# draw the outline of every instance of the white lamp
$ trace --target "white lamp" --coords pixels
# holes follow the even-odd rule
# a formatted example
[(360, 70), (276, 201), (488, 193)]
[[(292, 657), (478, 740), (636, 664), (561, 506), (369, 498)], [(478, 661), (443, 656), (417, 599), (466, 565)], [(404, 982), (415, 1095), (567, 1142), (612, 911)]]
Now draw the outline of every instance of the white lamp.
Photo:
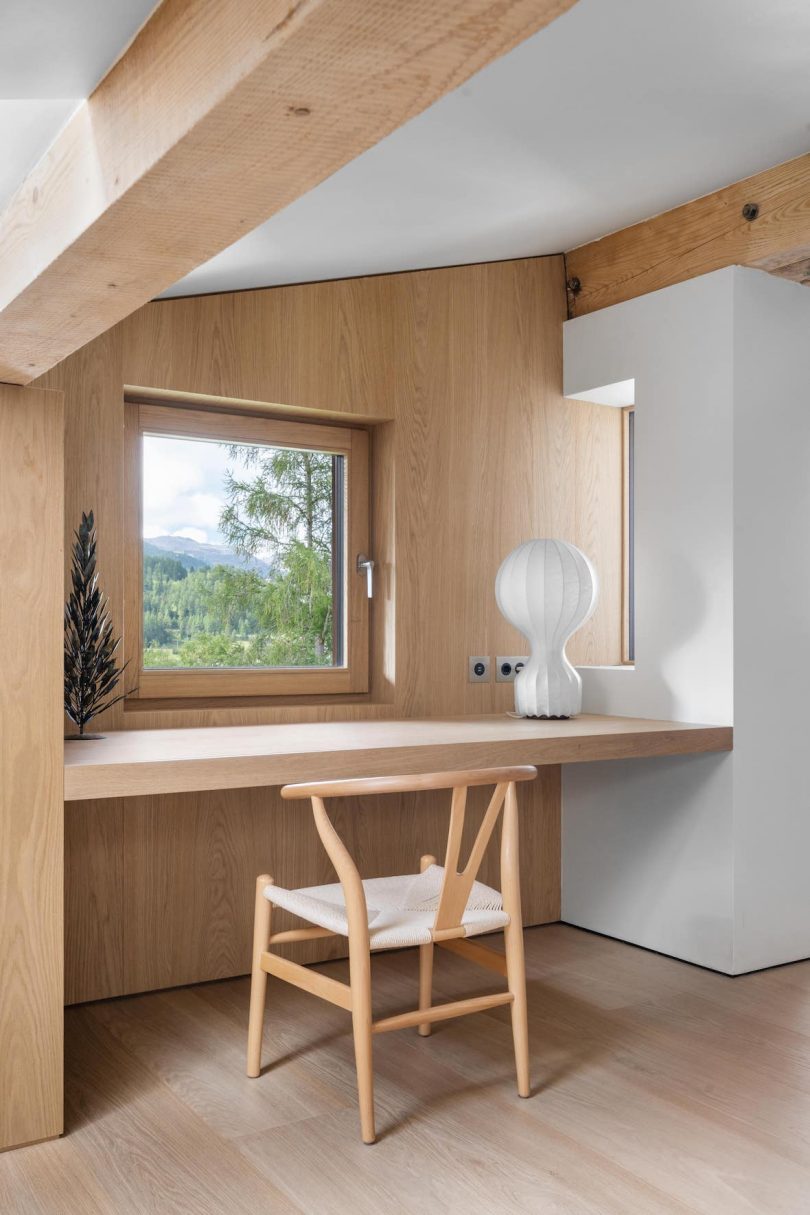
[(589, 559), (574, 545), (554, 539), (535, 539), (522, 544), (505, 558), (497, 574), (495, 590), (499, 609), (508, 621), (520, 631), (531, 645), (530, 660), (515, 677), (515, 700), (517, 714), (527, 717), (560, 718), (575, 716), (581, 711), (582, 680), (565, 655), (566, 641), (591, 615), (596, 605), (598, 588), (597, 575)]

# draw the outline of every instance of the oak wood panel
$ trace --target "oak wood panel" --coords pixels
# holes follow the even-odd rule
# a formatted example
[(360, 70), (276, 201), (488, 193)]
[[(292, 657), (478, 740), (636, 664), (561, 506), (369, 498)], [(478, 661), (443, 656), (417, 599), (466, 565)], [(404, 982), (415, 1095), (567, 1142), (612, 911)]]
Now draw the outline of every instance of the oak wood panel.
[(551, 257), (152, 303), (53, 371), (42, 383), (66, 389), (69, 526), (91, 504), (99, 517), (100, 569), (120, 623), (125, 553), (121, 542), (124, 388), (217, 397), (222, 401), (285, 402), (287, 411), (372, 423), (372, 521), (377, 577), (372, 629), (371, 702), (305, 706), (270, 703), (129, 710), (117, 705), (99, 721), (99, 729), (147, 728), (380, 715), (425, 714), (498, 711), (512, 705), (511, 685), (466, 683), (466, 656), (471, 653), (516, 653), (526, 644), (496, 609), (493, 587), (498, 564), (509, 550), (532, 535), (554, 534), (578, 544), (595, 560), (603, 586), (597, 611), (568, 647), (574, 662), (617, 663), (621, 661), (621, 457), (616, 411), (563, 398), (561, 325), (565, 315), (562, 259)]
[[(74, 533), (79, 526), (82, 512), (93, 510), (97, 528), (98, 569), (102, 588), (108, 597), (116, 635), (122, 634), (124, 609), (124, 571), (128, 556), (124, 541), (124, 406), (121, 329), (114, 329), (61, 364), (39, 382), (41, 387), (63, 391), (65, 401), (64, 512), (64, 577), (65, 595), (69, 594), (71, 551)], [(120, 707), (116, 706), (94, 720), (94, 731), (111, 728), (122, 719)]]
[[(372, 433), (372, 555), (377, 563), (371, 630), (371, 696), (326, 704), (301, 700), (219, 700), (195, 707), (183, 702), (116, 705), (97, 722), (102, 731), (328, 721), (361, 722), (418, 714), (428, 716), (503, 712), (514, 703), (509, 684), (467, 684), (466, 655), (520, 652), (524, 641), (498, 614), (492, 585), (499, 562), (511, 548), (533, 535), (556, 534), (581, 545), (595, 560), (603, 580), (599, 610), (569, 647), (574, 661), (619, 662), (622, 610), (618, 588), (621, 466), (615, 450), (611, 410), (562, 398), (562, 324), (565, 314), (563, 259), (552, 257), (151, 303), (55, 368), (42, 383), (66, 390), (67, 537), (83, 509), (94, 508), (99, 522), (100, 569), (118, 632), (122, 629), (124, 566), (128, 559), (123, 537), (124, 392), (158, 401), (179, 396), (190, 405), (247, 403), (258, 412), (368, 425)], [(117, 941), (118, 927), (100, 934), (93, 926), (93, 907), (70, 912), (69, 975), (77, 967), (75, 988), (94, 990), (112, 990), (121, 966), (98, 944)], [(82, 848), (91, 847), (90, 877), (77, 897), (97, 900), (103, 916), (118, 896), (102, 880), (104, 848), (111, 848), (109, 871), (121, 868), (123, 823), (115, 810), (103, 837), (92, 843), (74, 804), (68, 816), (68, 835), (77, 832), (70, 882), (75, 882)], [(164, 845), (157, 827), (136, 832), (132, 847), (157, 850)], [(174, 798), (154, 799), (154, 816), (171, 818)], [(231, 793), (227, 802), (233, 814), (249, 794)], [(145, 814), (145, 800), (132, 799), (126, 810)], [(202, 962), (193, 974), (205, 978)]]
[(0, 517), (14, 526), (14, 545), (6, 548), (0, 596), (0, 922), (0, 1149), (60, 1134), (62, 1124), (63, 885), (62, 636), (63, 438), (62, 396), (58, 393), (0, 385)]
[(288, 0), (164, 0), (86, 103), (82, 105), (10, 201), (0, 231), (0, 380), (28, 383), (281, 209), (570, 7), (575, 0), (459, 0), (438, 6), (430, 0), (319, 0), (290, 4)]
[[(67, 803), (66, 834), (73, 842), (67, 851), (66, 1002), (70, 1003), (242, 974), (250, 970), (253, 898), (256, 875), (267, 870), (280, 885), (298, 887), (335, 881), (333, 870), (318, 840), (308, 805), (282, 801), (277, 788), (241, 790)], [(446, 794), (391, 795), (361, 806), (359, 798), (330, 803), (330, 814), (365, 876), (384, 876), (417, 868), (423, 852), (443, 849), (447, 838), (448, 803)], [(525, 923), (536, 924), (559, 918), (560, 776), (558, 767), (548, 767), (520, 791), (522, 858), (521, 885)], [(346, 955), (346, 938), (337, 937), (283, 946), (284, 955), (301, 962)], [(470, 846), (486, 803), (485, 790), (471, 793), (464, 849)], [(486, 855), (479, 877), (488, 884), (499, 885), (497, 848)], [(298, 922), (278, 908), (274, 916), (274, 931), (284, 931)], [(104, 840), (98, 826), (107, 816), (111, 820)], [(93, 925), (97, 916), (104, 922), (101, 931)]]
[(732, 747), (732, 727), (590, 715), (564, 721), (547, 721), (501, 716), (346, 723), (335, 722), (223, 728), (118, 732), (96, 741), (67, 744), (65, 755), (65, 794), (69, 800), (242, 788), (371, 776), (388, 776), (523, 764), (551, 764), (725, 751)]
[(138, 410), (141, 430), (145, 434), (216, 440), (220, 442), (269, 445), (300, 450), (324, 451), (334, 454), (351, 455), (353, 434), (349, 428), (308, 422), (305, 428), (288, 419), (256, 416), (252, 414), (232, 413), (210, 410), (195, 410), (184, 406), (180, 410), (166, 405), (140, 404), (132, 407)]
[[(581, 289), (568, 295), (571, 315), (576, 317), (733, 264), (753, 266), (803, 281), (810, 256), (810, 153), (566, 253), (567, 277), (580, 279)], [(755, 203), (760, 210), (753, 222), (743, 218), (742, 209), (746, 203)]]
[[(133, 833), (133, 824), (128, 822), (127, 815), (138, 815), (138, 810), (130, 799), (82, 802), (78, 809), (70, 803), (65, 804), (65, 1001), (70, 1004), (77, 999), (76, 992), (116, 994), (126, 990), (127, 960), (137, 946), (132, 937), (136, 925), (128, 917), (127, 893), (133, 858), (125, 853)], [(143, 865), (140, 861), (135, 867), (137, 873)]]

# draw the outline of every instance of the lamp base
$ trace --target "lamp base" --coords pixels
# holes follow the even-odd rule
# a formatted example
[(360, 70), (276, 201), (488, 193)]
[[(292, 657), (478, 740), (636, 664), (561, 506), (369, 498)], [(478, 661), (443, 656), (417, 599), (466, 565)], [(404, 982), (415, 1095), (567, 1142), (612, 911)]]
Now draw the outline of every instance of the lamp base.
[(524, 717), (533, 720), (552, 720), (557, 721), (570, 720), (572, 715), (555, 715), (545, 714), (535, 715), (525, 714)]

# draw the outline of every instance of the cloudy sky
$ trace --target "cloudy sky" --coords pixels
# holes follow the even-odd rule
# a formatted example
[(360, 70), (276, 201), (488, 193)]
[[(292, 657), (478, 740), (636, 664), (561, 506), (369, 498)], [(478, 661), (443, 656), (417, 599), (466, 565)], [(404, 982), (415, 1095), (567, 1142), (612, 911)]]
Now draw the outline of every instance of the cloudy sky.
[(202, 543), (223, 544), (224, 540), (218, 528), (219, 516), (225, 503), (224, 484), (226, 471), (230, 469), (237, 475), (245, 472), (243, 461), (231, 459), (225, 445), (215, 442), (145, 435), (143, 441), (143, 537), (148, 538), (167, 535), (185, 536)]

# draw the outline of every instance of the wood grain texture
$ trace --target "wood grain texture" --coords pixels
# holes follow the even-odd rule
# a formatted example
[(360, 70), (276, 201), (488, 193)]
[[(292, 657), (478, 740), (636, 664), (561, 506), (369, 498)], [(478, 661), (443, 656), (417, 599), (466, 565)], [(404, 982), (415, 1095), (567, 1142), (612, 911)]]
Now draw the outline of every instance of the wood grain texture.
[(431, 1005), (429, 1009), (422, 1010), (418, 1009), (384, 1018), (373, 1023), (371, 1031), (375, 1034), (384, 1033), (414, 1027), (420, 1023), (420, 1016), (424, 1016), (426, 1023), (431, 1023), (451, 1019), (485, 1011), (494, 1007), (510, 1004), (514, 1001), (512, 995), (509, 991), (467, 998), (463, 1000), (450, 1002), (446, 1004)]
[(0, 597), (0, 922), (0, 1149), (60, 1134), (62, 1127), (63, 883), (62, 644), (63, 418), (61, 394), (0, 385), (0, 516), (15, 528), (13, 549), (6, 548)]
[(0, 232), (0, 380), (26, 384), (251, 230), (570, 7), (575, 0), (458, 0), (437, 6), (430, 0), (297, 0), (164, 0), (85, 105), (81, 106), (10, 201)]
[[(569, 293), (570, 314), (576, 317), (733, 264), (757, 267), (801, 281), (806, 277), (810, 248), (810, 153), (566, 253), (567, 276), (580, 279), (581, 288), (577, 294)], [(750, 222), (742, 216), (742, 207), (753, 202), (760, 208), (757, 218)]]
[[(334, 873), (318, 841), (308, 804), (282, 801), (278, 789), (252, 789), (105, 801), (69, 802), (66, 807), (67, 864), (66, 1003), (71, 1003), (243, 974), (250, 970), (256, 873), (269, 871), (280, 885), (295, 888), (334, 881)], [(385, 876), (416, 868), (425, 846), (440, 854), (446, 842), (448, 818), (447, 794), (389, 795), (363, 807), (353, 798), (330, 804), (330, 813), (365, 876)], [(521, 789), (522, 893), (525, 923), (537, 925), (560, 917), (560, 772), (552, 765)], [(337, 936), (277, 948), (299, 963), (344, 955), (347, 941)], [(471, 792), (466, 839), (469, 848), (487, 800)], [(496, 886), (500, 880), (496, 855), (484, 857), (480, 880)], [(288, 930), (295, 922), (283, 910), (274, 910), (273, 932)]]
[[(519, 1094), (530, 1096), (525, 974), (520, 897), (520, 854), (516, 783), (535, 780), (537, 768), (525, 766), (416, 775), (407, 779), (367, 779), (286, 786), (280, 792), (285, 801), (310, 798), (316, 830), (337, 874), (345, 909), (350, 977), (348, 986), (272, 952), (270, 903), (277, 898), (266, 891), (272, 880), (267, 874), (257, 877), (246, 1075), (259, 1078), (268, 973), (352, 1012), (361, 1136), (367, 1145), (376, 1142), (372, 1035), (417, 1026), (421, 1036), (428, 1036), (433, 1022), (467, 1015), (508, 1003), (511, 1007)], [(428, 942), (422, 941), (418, 950), (420, 975), (417, 1008), (374, 1021), (371, 976), (371, 950), (386, 945), (375, 945), (371, 925), (376, 913), (369, 910), (362, 875), (328, 813), (324, 800), (358, 795), (362, 800), (384, 793), (414, 793), (436, 790), (451, 794), (443, 877)], [(502, 808), (504, 812), (500, 851), (501, 885), (503, 892), (504, 932), (508, 991), (435, 1005), (431, 998), (432, 952), (427, 956), (425, 946), (465, 936), (471, 929), (464, 921), (468, 899)], [(461, 859), (468, 789), (495, 786), (464, 863)], [(425, 873), (429, 853), (421, 855), (419, 871)], [(407, 927), (408, 907), (400, 924)]]
[(281, 790), (281, 796), (286, 800), (297, 800), (315, 797), (322, 799), (359, 795), (383, 794), (441, 789), (452, 790), (462, 787), (466, 788), (508, 781), (524, 781), (536, 779), (536, 771), (530, 764), (518, 767), (486, 769), (476, 767), (458, 771), (444, 769), (440, 772), (422, 772), (409, 777), (363, 777), (357, 779), (286, 785)]
[[(511, 548), (533, 535), (558, 535), (588, 550), (603, 577), (600, 606), (569, 648), (575, 662), (619, 663), (621, 654), (621, 466), (616, 411), (562, 398), (562, 324), (565, 314), (563, 259), (552, 257), (160, 302), (148, 305), (49, 373), (42, 384), (66, 391), (66, 534), (90, 506), (99, 520), (99, 566), (118, 632), (124, 624), (124, 564), (135, 559), (123, 529), (124, 393), (158, 400), (179, 395), (190, 405), (247, 403), (257, 411), (367, 425), (371, 431), (373, 556), (376, 560), (369, 697), (333, 701), (224, 699), (206, 704), (142, 702), (116, 706), (97, 721), (99, 730), (149, 730), (291, 722), (383, 720), (394, 717), (497, 713), (512, 707), (513, 690), (509, 684), (468, 684), (465, 665), (469, 653), (519, 653), (524, 643), (497, 611), (493, 589), (498, 564)], [(153, 959), (135, 967), (111, 956), (123, 930), (119, 921), (102, 935), (94, 925), (94, 899), (103, 910), (120, 896), (102, 882), (103, 848), (110, 847), (109, 872), (121, 865), (124, 824), (118, 802), (99, 841), (81, 834), (71, 843), (68, 970), (70, 991), (119, 992), (122, 971), (153, 986), (172, 983), (173, 925), (163, 944), (147, 932)], [(158, 850), (165, 845), (159, 813), (171, 818), (176, 799), (130, 798), (125, 805), (132, 824), (149, 822), (132, 846)], [(252, 886), (224, 890), (202, 846), (191, 868), (201, 883), (199, 901), (251, 899)], [(215, 948), (242, 957), (245, 935), (222, 920)], [(543, 915), (556, 919), (558, 880), (548, 856), (536, 861), (550, 890)], [(223, 796), (226, 833), (235, 832), (243, 794)], [(176, 983), (206, 978), (202, 943), (193, 968), (178, 964)], [(89, 831), (90, 807), (70, 806), (68, 833)], [(176, 909), (179, 938), (187, 947), (190, 929)], [(82, 879), (81, 849), (88, 849), (89, 882)], [(209, 974), (238, 973), (215, 961)], [(255, 812), (246, 793), (245, 821)]]
[[(121, 635), (123, 624), (124, 569), (129, 556), (124, 543), (124, 400), (122, 368), (122, 332), (116, 328), (80, 351), (41, 380), (38, 386), (63, 392), (65, 401), (64, 510), (64, 584), (66, 596), (70, 586), (71, 546), (83, 512), (93, 510), (97, 526), (97, 548), (101, 585), (108, 596), (116, 634)], [(102, 715), (96, 721), (101, 730), (116, 720), (115, 712)]]
[[(67, 1009), (67, 1137), (34, 1149), (0, 1156), (0, 1207), (6, 1215), (144, 1215), (148, 1212), (212, 1215), (294, 1211), (303, 1215), (418, 1215), (439, 1209), (443, 1215), (538, 1215), (538, 1210), (580, 1215), (801, 1215), (810, 1189), (810, 962), (732, 979), (562, 924), (525, 932), (531, 1069), (536, 1091), (528, 1102), (515, 1096), (508, 1009), (496, 1009), (434, 1028), (433, 1035), (379, 1035), (375, 1040), (375, 1073), (380, 1139), (372, 1150), (357, 1142), (353, 1051), (347, 1015), (271, 978), (265, 1027), (266, 1074), (257, 1082), (242, 1075), (249, 980), (243, 979)], [(416, 995), (418, 969), (412, 952), (374, 956), (372, 975), (376, 1017), (393, 1015)], [(437, 948), (434, 980), (437, 1002), (466, 998), (472, 989), (470, 964)], [(344, 961), (322, 968), (333, 979), (346, 979)]]
[[(154, 303), (125, 322), (122, 375), (132, 391), (147, 386), (249, 401), (283, 402), (308, 412), (317, 407), (372, 424), (373, 523), (379, 568), (378, 593), (386, 608), (374, 619), (377, 696), (391, 694), (400, 713), (486, 712), (513, 703), (509, 685), (466, 683), (466, 658), (471, 653), (518, 653), (525, 643), (496, 609), (493, 588), (498, 565), (509, 550), (532, 535), (555, 535), (579, 545), (595, 559), (604, 585), (597, 612), (572, 641), (569, 652), (574, 662), (619, 663), (621, 654), (621, 430), (615, 410), (562, 398), (562, 326), (565, 310), (562, 258), (541, 258)], [(315, 342), (319, 359), (308, 357)]]
[(315, 781), (335, 782), (371, 776), (383, 777), (429, 773), (456, 772), (468, 765), (478, 768), (527, 764), (557, 765), (561, 763), (693, 754), (732, 749), (732, 727), (583, 714), (566, 722), (513, 718), (506, 715), (449, 719), (411, 719), (357, 724), (340, 722), (112, 733), (99, 740), (67, 744), (65, 754), (65, 794), (71, 800), (307, 783)]
[(124, 568), (133, 555), (123, 544), (125, 391), (209, 396), (225, 402), (284, 403), (288, 414), (372, 424), (372, 526), (377, 575), (372, 629), (371, 698), (364, 703), (305, 704), (262, 701), (175, 707), (117, 706), (98, 720), (98, 729), (149, 728), (387, 715), (491, 712), (509, 708), (513, 699), (511, 685), (466, 683), (468, 653), (518, 653), (524, 642), (498, 613), (493, 580), (504, 554), (531, 535), (557, 535), (583, 547), (597, 563), (603, 588), (596, 614), (574, 638), (568, 652), (575, 662), (619, 663), (621, 656), (621, 440), (617, 411), (562, 397), (563, 266), (561, 258), (544, 258), (153, 303), (60, 365), (41, 382), (66, 393), (66, 531), (69, 540), (82, 511), (92, 506), (99, 520), (99, 564), (118, 630), (122, 628)]

